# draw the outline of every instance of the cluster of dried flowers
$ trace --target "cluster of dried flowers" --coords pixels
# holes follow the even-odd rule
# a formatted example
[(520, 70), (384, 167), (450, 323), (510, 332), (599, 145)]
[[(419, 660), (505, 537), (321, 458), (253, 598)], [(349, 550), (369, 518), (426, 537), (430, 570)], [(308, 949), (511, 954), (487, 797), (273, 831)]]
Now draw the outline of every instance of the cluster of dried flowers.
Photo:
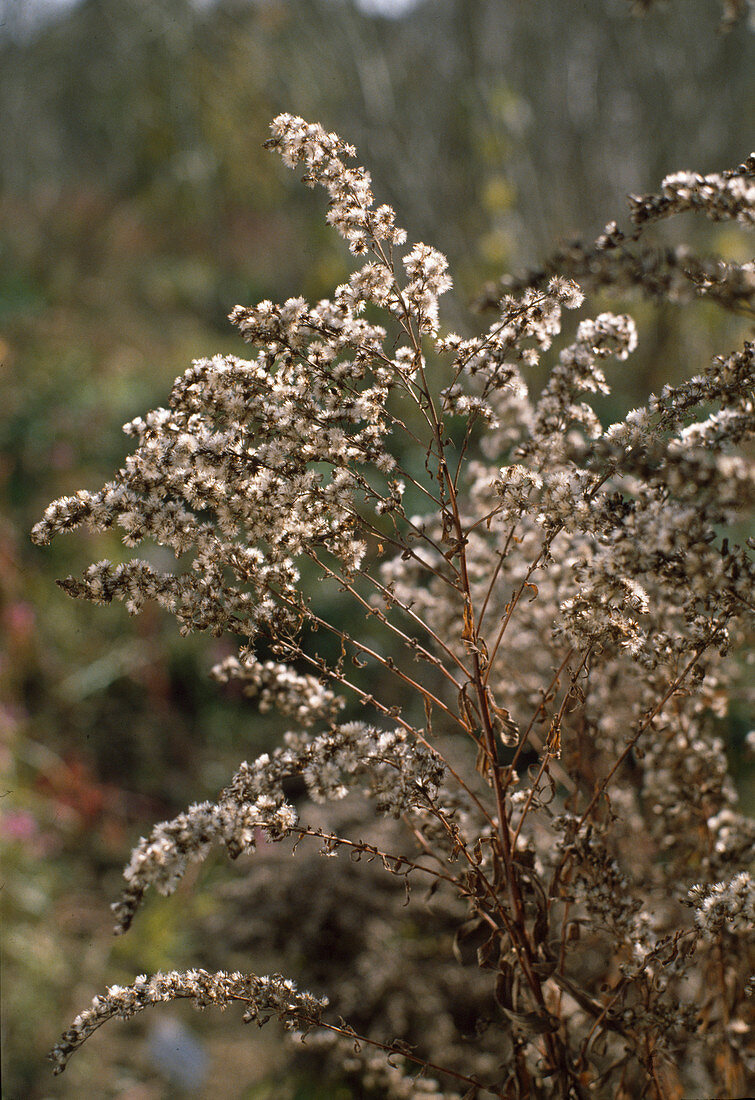
[[(677, 1097), (681, 1090), (733, 1096), (746, 1091), (746, 955), (755, 919), (752, 825), (739, 810), (718, 730), (739, 672), (738, 658), (755, 610), (752, 540), (736, 541), (737, 528), (755, 498), (755, 466), (736, 451), (755, 431), (755, 346), (749, 342), (604, 428), (589, 399), (608, 392), (607, 367), (627, 360), (638, 340), (631, 317), (604, 312), (580, 322), (556, 356), (542, 392), (532, 394), (527, 379), (562, 333), (562, 312), (583, 307), (582, 290), (553, 265), (510, 294), (495, 294), (496, 320), (478, 337), (440, 333), (438, 299), (451, 285), (444, 256), (422, 243), (408, 249), (390, 206), (374, 207), (368, 173), (347, 165), (355, 150), (317, 125), (283, 114), (273, 121), (270, 146), (330, 195), (328, 220), (366, 262), (330, 300), (236, 307), (231, 318), (255, 349), (254, 357), (199, 360), (175, 383), (168, 406), (126, 426), (138, 447), (111, 483), (52, 503), (33, 535), (39, 544), (72, 527), (121, 528), (127, 547), (151, 540), (191, 566), (173, 573), (142, 560), (102, 561), (61, 584), (70, 594), (103, 603), (120, 598), (134, 614), (150, 599), (172, 612), (184, 631), (234, 632), (242, 649), (214, 671), (294, 723), (281, 748), (243, 765), (220, 796), (156, 827), (132, 854), (123, 898), (114, 906), (120, 932), (128, 928), (149, 885), (169, 895), (187, 868), (218, 842), (234, 857), (259, 845), (255, 936), (265, 938), (264, 902), (285, 904), (285, 876), (270, 847), (315, 836), (325, 857), (348, 851), (361, 865), (313, 876), (327, 891), (286, 933), (311, 947), (314, 914), (327, 907), (343, 938), (343, 957), (331, 960), (335, 1010), (353, 1010), (353, 1021), (324, 1017), (324, 1004), (281, 979), (197, 972), (138, 979), (130, 989), (112, 989), (76, 1020), (53, 1053), (57, 1072), (100, 1022), (176, 996), (205, 1005), (243, 1000), (247, 1019), (275, 1015), (304, 1034), (369, 1096)], [(665, 180), (661, 194), (632, 199), (635, 243), (646, 224), (686, 209), (751, 228), (755, 221), (755, 161), (706, 178), (682, 172)], [(752, 308), (752, 264), (717, 268), (679, 253), (669, 257), (653, 294), (696, 285), (726, 307)], [(642, 259), (613, 224), (579, 262), (588, 287), (642, 282)], [(317, 596), (336, 589), (349, 596), (365, 632), (327, 617)], [(349, 698), (366, 708), (371, 720), (336, 721)], [(316, 644), (323, 634), (335, 635), (340, 657), (328, 661)], [(321, 578), (318, 588), (300, 581), (303, 562)], [(419, 902), (410, 884), (431, 886)], [(270, 918), (270, 936), (288, 918)]]

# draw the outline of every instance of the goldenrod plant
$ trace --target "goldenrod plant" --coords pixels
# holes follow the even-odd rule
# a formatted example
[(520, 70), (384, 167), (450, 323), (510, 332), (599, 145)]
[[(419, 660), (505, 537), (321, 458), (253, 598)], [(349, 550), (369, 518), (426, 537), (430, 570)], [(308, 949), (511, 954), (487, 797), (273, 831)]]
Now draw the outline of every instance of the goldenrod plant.
[[(38, 544), (76, 528), (122, 530), (124, 546), (163, 548), (96, 564), (60, 583), (69, 594), (102, 604), (121, 599), (134, 615), (152, 600), (177, 618), (181, 631), (236, 635), (239, 651), (214, 670), (281, 715), (281, 746), (241, 766), (218, 796), (154, 827), (133, 851), (114, 910), (119, 934), (128, 931), (149, 888), (167, 896), (213, 846), (254, 855), (247, 871), (259, 935), (302, 937), (322, 905), (317, 883), (326, 883), (345, 942), (327, 961), (333, 984), (299, 992), (298, 978), (200, 969), (137, 977), (131, 986), (112, 986), (76, 1018), (52, 1052), (56, 1073), (102, 1023), (177, 998), (204, 1006), (241, 1003), (246, 1021), (275, 1017), (368, 1097), (539, 1098), (737, 1096), (747, 1093), (747, 1003), (755, 896), (750, 870), (755, 829), (737, 807), (720, 722), (742, 685), (742, 655), (755, 607), (752, 547), (745, 522), (754, 497), (755, 345), (745, 341), (607, 425), (598, 413), (612, 373), (629, 370), (639, 334), (630, 315), (590, 310), (590, 296), (613, 284), (689, 301), (702, 297), (752, 316), (755, 267), (675, 252), (666, 256), (663, 278), (642, 260), (645, 237), (659, 220), (687, 211), (750, 231), (755, 223), (755, 157), (719, 174), (675, 173), (653, 194), (631, 198), (631, 228), (611, 224), (591, 247), (554, 256), (548, 269), (484, 292), (493, 324), (473, 337), (443, 330), (438, 302), (452, 284), (445, 257), (429, 244), (409, 244), (390, 206), (374, 204), (368, 172), (349, 165), (356, 151), (323, 127), (284, 113), (274, 120), (268, 145), (329, 195), (328, 220), (361, 264), (330, 299), (237, 306), (230, 317), (252, 349), (248, 360), (226, 355), (198, 360), (175, 382), (167, 405), (125, 425), (136, 447), (111, 482), (52, 503), (32, 534)], [(308, 875), (314, 897), (309, 911), (281, 912), (281, 882)], [(293, 847), (298, 854), (282, 870), (273, 853)], [(344, 934), (349, 922), (373, 929), (370, 935)]]

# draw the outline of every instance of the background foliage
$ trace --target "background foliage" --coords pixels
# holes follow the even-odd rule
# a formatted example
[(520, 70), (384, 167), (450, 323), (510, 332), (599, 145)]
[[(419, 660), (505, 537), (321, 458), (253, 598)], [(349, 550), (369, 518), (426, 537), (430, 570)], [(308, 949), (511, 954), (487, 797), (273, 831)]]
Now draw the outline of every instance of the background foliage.
[[(101, 485), (127, 452), (119, 425), (163, 400), (172, 380), (195, 356), (241, 349), (225, 318), (234, 303), (327, 293), (347, 272), (344, 249), (322, 226), (321, 206), (261, 150), (269, 119), (281, 109), (318, 119), (357, 145), (381, 201), (391, 202), (412, 235), (446, 251), (457, 285), (449, 319), (459, 328), (462, 311), (485, 281), (542, 261), (556, 242), (591, 238), (624, 209), (626, 192), (652, 190), (670, 170), (732, 168), (750, 151), (755, 37), (744, 22), (721, 34), (721, 6), (708, 0), (676, 0), (637, 19), (626, 0), (593, 0), (577, 5), (491, 0), (436, 0), (404, 5), (394, 19), (380, 5), (338, 0), (160, 0), (93, 0), (41, 10), (20, 0), (0, 0), (0, 384), (2, 388), (0, 566), (3, 906), (3, 1070), (7, 1097), (74, 1096), (84, 1081), (90, 1094), (144, 1099), (189, 1091), (152, 1021), (119, 1030), (83, 1051), (75, 1074), (52, 1081), (43, 1057), (66, 1018), (98, 988), (103, 971), (117, 982), (146, 967), (187, 966), (201, 946), (189, 940), (187, 906), (207, 927), (210, 890), (153, 908), (128, 940), (111, 942), (108, 903), (116, 895), (120, 869), (141, 830), (192, 800), (214, 796), (241, 755), (254, 755), (270, 741), (267, 723), (205, 677), (224, 648), (181, 639), (157, 611), (130, 620), (119, 606), (104, 611), (66, 600), (52, 581), (92, 559), (118, 553), (104, 538), (91, 549), (68, 539), (43, 552), (31, 547), (27, 532), (48, 501), (81, 485)], [(607, 417), (633, 405), (632, 386), (642, 392), (701, 368), (710, 354), (733, 346), (752, 323), (699, 307), (681, 323), (676, 306), (627, 302), (640, 326), (640, 348)], [(274, 1041), (205, 1018), (175, 1015), (184, 1066), (195, 1059), (194, 1081), (222, 1070), (236, 1096), (283, 1096)], [(695, 243), (741, 261), (739, 236), (708, 225)], [(291, 1077), (290, 1096), (315, 1097), (315, 1085)], [(730, 732), (735, 762), (746, 723), (744, 714)], [(231, 873), (219, 866), (202, 873), (224, 879)]]

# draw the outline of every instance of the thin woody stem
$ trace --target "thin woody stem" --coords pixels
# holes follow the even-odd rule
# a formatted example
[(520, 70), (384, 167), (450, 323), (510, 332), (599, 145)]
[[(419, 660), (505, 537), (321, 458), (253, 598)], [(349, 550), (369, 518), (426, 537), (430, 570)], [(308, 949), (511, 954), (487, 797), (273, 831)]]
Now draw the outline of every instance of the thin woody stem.
[(481, 630), (483, 621), (487, 610), (488, 604), (509, 549), (516, 530), (516, 524), (513, 524), (502, 550), (498, 552), (498, 558), (489, 583), (479, 614), (477, 622), (478, 630)]
[[(351, 681), (341, 672), (335, 668), (325, 666), (302, 650), (295, 649), (294, 654), (328, 678), (340, 684), (355, 694), (365, 706), (371, 706), (394, 721), (414, 737), (419, 743), (432, 752), (437, 753), (437, 749), (414, 727), (393, 710), (359, 687)], [(459, 787), (464, 790), (491, 826), (495, 826), (486, 808), (477, 795), (454, 768), (444, 758), (444, 764), (447, 770)], [(462, 728), (467, 729), (462, 722)]]
[[(385, 586), (371, 574), (367, 572), (366, 578), (384, 597), (387, 602), (394, 604), (404, 613), (414, 620), (417, 625), (427, 632), (437, 646), (448, 656), (464, 675), (467, 679), (470, 673), (457, 655), (439, 636), (430, 626), (413, 611), (411, 607), (399, 599)], [(423, 656), (428, 652), (422, 647)], [(410, 639), (410, 643), (414, 649), (414, 641)], [(457, 684), (459, 690), (463, 685)], [(427, 656), (432, 658), (432, 654)]]
[(353, 646), (359, 653), (370, 657), (384, 668), (410, 687), (429, 703), (439, 708), (454, 722), (466, 729), (464, 722), (441, 700), (434, 693), (414, 679), (396, 665), (392, 658), (386, 658), (370, 647), (358, 641), (347, 632), (330, 623), (313, 612), (309, 609), (306, 614), (308, 620), (339, 638), (344, 644)]
[(314, 1025), (304, 1017), (303, 1021), (309, 1026), (321, 1027), (342, 1035), (358, 1044), (364, 1043), (392, 1055), (405, 1058), (426, 1069), (439, 1073), (475, 1087), (494, 1096), (502, 1097), (503, 1093), (498, 1088), (484, 1084), (476, 1078), (465, 1075), (422, 1058), (412, 1052), (403, 1044), (386, 1044), (357, 1033), (353, 1029), (332, 1024), (319, 1020)]
[[(358, 593), (353, 584), (322, 561), (316, 554), (312, 553), (311, 557), (325, 574), (338, 582), (370, 615), (378, 620), (396, 635), (404, 645), (421, 656), (440, 671), (451, 683), (458, 693), (463, 686), (436, 656), (428, 651), (415, 639), (411, 638), (390, 620), (386, 614), (372, 605)], [(441, 642), (432, 631), (427, 630), (465, 675), (468, 675), (466, 668), (451, 650)], [(387, 590), (369, 574), (365, 574), (378, 589), (387, 595)], [(423, 621), (414, 615), (415, 620), (424, 627)], [(402, 610), (412, 614), (409, 609), (399, 604)]]
[(416, 871), (424, 873), (440, 881), (446, 881), (458, 889), (462, 886), (459, 880), (449, 874), (438, 871), (433, 868), (415, 862), (402, 855), (388, 853), (365, 841), (356, 841), (312, 827), (299, 825), (292, 825), (291, 832), (299, 834), (301, 838), (308, 837), (332, 842), (336, 846), (346, 846), (370, 856), (395, 865), (389, 869), (391, 874), (403, 877), (411, 871)]
[[(541, 982), (533, 968), (532, 949), (526, 929), (524, 904), (513, 859), (513, 851), (505, 803), (505, 796), (498, 765), (494, 730), (489, 709), (489, 700), (481, 662), (466, 557), (466, 537), (462, 522), (454, 483), (444, 457), (443, 431), (419, 360), (418, 366), (426, 393), (440, 459), (440, 474), (445, 482), (449, 497), (452, 521), (455, 529), (462, 589), (465, 601), (465, 637), (473, 662), (473, 683), (482, 724), (484, 746), (489, 762), (489, 771), (496, 801), (499, 836), (513, 918), (510, 927), (513, 942), (518, 945), (521, 965), (539, 1010), (547, 1016), (547, 1010)], [(549, 1032), (544, 1036), (549, 1058), (554, 1070), (563, 1065), (564, 1053), (557, 1050), (553, 1035)]]
[[(527, 799), (520, 815), (520, 819), (515, 832), (512, 843), (515, 848), (524, 822), (538, 789), (539, 783), (553, 756), (547, 743), (545, 748), (538, 772), (531, 784)], [(562, 720), (568, 703), (572, 695), (573, 688), (580, 673), (587, 663), (591, 650), (588, 649), (576, 671), (571, 676), (572, 686), (565, 692), (558, 711), (551, 724), (551, 729), (560, 731)], [(558, 672), (566, 666), (565, 660)]]
[(671, 682), (661, 698), (645, 717), (640, 724), (606, 776), (596, 789), (590, 801), (582, 814), (578, 823), (578, 830), (582, 828), (618, 770), (633, 750), (639, 739), (668, 701), (683, 683), (710, 643), (710, 642), (698, 646), (693, 656), (679, 675)]

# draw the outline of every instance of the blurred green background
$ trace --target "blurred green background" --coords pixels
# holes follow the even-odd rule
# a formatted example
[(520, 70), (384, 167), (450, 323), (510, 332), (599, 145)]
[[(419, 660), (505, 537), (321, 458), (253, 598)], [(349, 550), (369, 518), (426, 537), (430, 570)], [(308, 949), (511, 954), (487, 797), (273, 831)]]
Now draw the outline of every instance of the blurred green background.
[[(232, 644), (178, 636), (173, 623), (156, 610), (130, 620), (121, 607), (95, 608), (67, 600), (53, 581), (117, 550), (112, 537), (63, 539), (43, 550), (32, 547), (27, 533), (52, 498), (106, 481), (128, 451), (119, 425), (165, 400), (172, 380), (197, 356), (243, 349), (225, 317), (234, 303), (326, 294), (349, 274), (349, 255), (324, 222), (324, 197), (308, 191), (262, 147), (270, 118), (283, 109), (321, 122), (354, 143), (373, 176), (377, 198), (392, 203), (409, 235), (446, 251), (457, 283), (445, 310), (448, 323), (467, 331), (480, 324), (466, 306), (485, 281), (539, 262), (559, 242), (596, 236), (610, 217), (623, 216), (627, 192), (653, 190), (670, 170), (734, 168), (750, 151), (755, 103), (755, 35), (744, 21), (721, 34), (721, 6), (713, 0), (675, 0), (637, 19), (628, 0), (554, 4), (548, 0), (194, 0), (0, 0), (0, 479), (3, 507), (0, 523), (0, 703), (3, 1093), (10, 1100), (87, 1095), (145, 1100), (163, 1096), (292, 1097), (336, 1096), (335, 1088), (282, 1077), (287, 1055), (272, 1027), (254, 1035), (231, 1020), (171, 1012), (184, 1053), (177, 1067), (162, 1053), (155, 1019), (115, 1026), (86, 1046), (62, 1078), (53, 1079), (43, 1057), (62, 1028), (105, 982), (127, 981), (140, 971), (201, 963), (202, 947), (191, 927), (212, 905), (212, 881), (238, 873), (218, 859), (202, 870), (203, 891), (182, 888), (179, 899), (150, 905), (125, 940), (112, 941), (109, 912), (130, 847), (152, 823), (219, 791), (238, 761), (270, 746), (276, 726), (206, 679), (207, 670)], [(641, 348), (618, 381), (609, 414), (619, 414), (666, 381), (699, 371), (711, 354), (730, 351), (753, 324), (700, 305), (682, 308), (623, 302), (639, 320)], [(741, 232), (692, 222), (666, 228), (660, 240), (686, 239), (735, 261), (749, 259)], [(734, 766), (746, 719), (733, 716)]]

